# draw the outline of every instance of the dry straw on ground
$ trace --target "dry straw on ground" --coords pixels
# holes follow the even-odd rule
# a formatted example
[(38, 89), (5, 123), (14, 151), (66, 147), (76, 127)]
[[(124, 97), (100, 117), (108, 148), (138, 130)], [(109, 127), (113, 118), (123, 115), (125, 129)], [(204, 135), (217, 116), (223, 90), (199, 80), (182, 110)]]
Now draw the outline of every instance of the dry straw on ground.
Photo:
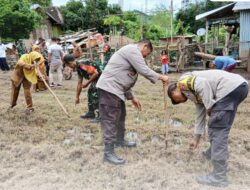
[[(100, 189), (117, 190), (149, 190), (153, 189), (176, 190), (198, 190), (202, 189), (207, 190), (212, 188), (196, 184), (195, 175), (203, 174), (211, 169), (211, 165), (201, 157), (201, 151), (209, 145), (205, 138), (192, 157), (188, 151), (188, 143), (192, 136), (195, 109), (191, 102), (173, 107), (168, 101), (168, 111), (171, 116), (168, 137), (168, 149), (165, 144), (165, 135), (163, 90), (159, 81), (155, 86), (143, 78), (140, 78), (134, 89), (136, 95), (141, 101), (144, 107), (143, 112), (138, 112), (132, 107), (131, 103), (127, 102), (127, 137), (137, 141), (138, 147), (134, 149), (116, 149), (117, 153), (126, 159), (126, 164), (122, 166), (113, 166), (102, 161), (103, 152), (101, 132), (100, 126), (79, 118), (79, 115), (87, 110), (86, 90), (81, 94), (81, 104), (76, 107), (74, 105), (75, 92), (77, 81), (77, 75), (71, 81), (64, 81), (64, 87), (55, 89), (56, 93), (65, 106), (72, 118), (68, 119), (61, 110), (59, 106), (49, 92), (33, 93), (35, 112), (27, 117), (24, 112), (25, 104), (23, 94), (21, 90), (17, 106), (11, 111), (7, 111), (9, 103), (10, 89), (9, 73), (0, 72), (0, 79), (0, 167), (0, 189), (9, 190), (81, 190), (85, 189), (96, 190)], [(230, 137), (230, 143), (229, 178), (232, 183), (226, 190), (250, 190), (250, 96), (240, 106)], [(177, 79), (178, 74), (170, 74), (170, 79)], [(245, 75), (249, 80), (249, 75)]]

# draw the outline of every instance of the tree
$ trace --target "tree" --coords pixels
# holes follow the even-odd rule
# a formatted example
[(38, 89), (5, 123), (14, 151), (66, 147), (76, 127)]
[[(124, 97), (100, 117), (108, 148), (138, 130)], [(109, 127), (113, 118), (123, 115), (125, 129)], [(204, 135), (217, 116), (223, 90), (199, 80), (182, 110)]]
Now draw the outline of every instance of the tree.
[(77, 31), (86, 27), (85, 22), (86, 19), (85, 8), (82, 2), (74, 0), (70, 0), (66, 5), (67, 6), (61, 6), (60, 9), (62, 12), (64, 19), (65, 23), (64, 25), (66, 30)]
[(190, 32), (188, 32), (190, 28), (189, 24), (188, 26), (187, 24), (184, 28), (184, 22), (180, 20), (177, 21), (179, 22), (175, 22), (174, 29), (174, 34), (179, 35), (186, 35)]
[(108, 5), (107, 0), (84, 0), (86, 1), (80, 0), (71, 0), (64, 6), (60, 7), (61, 10), (64, 17), (66, 30), (77, 31), (80, 29), (85, 29), (96, 28), (99, 32), (103, 33), (104, 29), (105, 29), (103, 21), (103, 20), (107, 14), (108, 16), (108, 10), (112, 11), (118, 10), (116, 6), (113, 10), (112, 7), (108, 8)]
[(36, 12), (30, 9), (30, 3), (29, 3), (25, 0), (15, 1), (17, 0), (1, 0), (0, 3), (1, 10), (0, 15), (0, 36), (3, 38), (8, 38), (14, 40), (22, 39), (24, 38), (28, 38), (31, 31), (33, 31), (40, 24), (41, 18)]
[[(178, 22), (182, 21), (183, 23), (183, 28), (185, 28), (189, 26), (193, 26), (189, 28), (188, 32), (195, 34), (196, 34), (196, 31), (200, 28), (205, 27), (205, 25), (204, 21), (196, 21), (195, 19), (196, 15), (203, 13), (205, 8), (205, 4), (206, 3), (202, 2), (198, 4), (193, 4), (188, 7), (188, 8), (183, 11), (184, 10), (179, 11), (176, 15), (176, 19), (174, 23), (176, 27), (177, 24), (178, 26)], [(179, 30), (175, 31), (180, 34), (181, 33), (184, 31), (177, 31)], [(181, 29), (180, 27), (179, 29)]]
[[(193, 27), (189, 27), (188, 32), (195, 34), (198, 29), (202, 27), (203, 27), (204, 29), (205, 25), (204, 21), (196, 21), (195, 19), (196, 15), (198, 15), (207, 11), (217, 8), (226, 4), (229, 4), (226, 2), (214, 2), (206, 0), (206, 1), (199, 3), (195, 4), (191, 4), (187, 9), (183, 10), (179, 10), (176, 15), (175, 24), (176, 25), (178, 24), (179, 20), (183, 22), (183, 27), (185, 28), (189, 26), (191, 26)], [(176, 31), (179, 33), (181, 33), (181, 31)]]
[(164, 30), (165, 32), (164, 28), (160, 27), (162, 26), (152, 24), (148, 24), (144, 26), (144, 37), (153, 41), (158, 41), (160, 37), (163, 37), (164, 35)]
[(111, 4), (113, 5), (108, 5), (108, 14), (113, 15), (117, 15), (122, 14), (122, 12), (121, 7), (117, 4)]
[(150, 16), (149, 23), (153, 24), (160, 27), (162, 31), (163, 30), (167, 32), (165, 32), (166, 37), (168, 35), (170, 35), (171, 25), (171, 14), (169, 10), (167, 10), (167, 8), (163, 6), (159, 7), (156, 7), (154, 10), (154, 14)]
[(38, 4), (43, 7), (48, 7), (52, 5), (52, 0), (30, 0), (30, 3), (33, 4)]
[(85, 23), (88, 29), (89, 28), (96, 28), (99, 32), (103, 33), (104, 31), (104, 27), (103, 20), (108, 13), (108, 1), (106, 0), (87, 0), (85, 1), (86, 7), (85, 11), (86, 15), (86, 18)]
[(125, 30), (125, 34), (129, 37), (133, 39), (138, 41), (140, 39), (141, 35), (140, 26), (139, 22), (134, 22), (130, 20), (126, 20), (122, 23), (124, 23)]
[(110, 30), (112, 26), (113, 29), (113, 33), (116, 34), (117, 32), (117, 27), (121, 25), (123, 22), (121, 18), (121, 17), (113, 15), (110, 16), (104, 19), (104, 25), (106, 25), (110, 26)]

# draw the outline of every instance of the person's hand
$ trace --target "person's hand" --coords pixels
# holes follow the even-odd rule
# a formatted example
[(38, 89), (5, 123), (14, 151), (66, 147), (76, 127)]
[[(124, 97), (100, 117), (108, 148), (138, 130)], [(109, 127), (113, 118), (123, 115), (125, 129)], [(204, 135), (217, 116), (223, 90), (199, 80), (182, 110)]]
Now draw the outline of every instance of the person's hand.
[(161, 74), (160, 79), (165, 87), (166, 86), (169, 84), (169, 77), (166, 75), (162, 75)]
[(193, 138), (195, 139), (192, 139), (189, 145), (189, 149), (192, 151), (194, 151), (197, 147), (199, 143), (199, 139), (197, 138)]
[(89, 84), (88, 82), (85, 82), (82, 84), (82, 88), (87, 88)]
[(29, 65), (29, 70), (31, 70), (35, 69), (35, 65), (34, 64), (30, 64), (32, 65)]
[(76, 105), (80, 103), (80, 101), (79, 96), (77, 99), (76, 97), (75, 104)]
[(142, 110), (142, 106), (140, 102), (138, 101), (140, 100), (138, 100), (134, 98), (133, 100), (132, 98), (132, 103), (136, 108), (137, 109), (140, 111)]

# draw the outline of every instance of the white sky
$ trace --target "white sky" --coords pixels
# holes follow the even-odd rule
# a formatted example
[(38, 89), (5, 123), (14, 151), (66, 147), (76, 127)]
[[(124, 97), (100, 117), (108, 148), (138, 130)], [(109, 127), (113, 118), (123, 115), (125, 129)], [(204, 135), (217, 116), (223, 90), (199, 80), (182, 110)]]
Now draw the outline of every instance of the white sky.
[[(123, 10), (132, 10), (136, 9), (137, 10), (144, 11), (145, 9), (145, 0), (123, 0), (124, 4), (123, 8), (125, 9)], [(153, 9), (157, 6), (161, 6), (164, 5), (168, 7), (169, 7), (170, 3), (170, 0), (147, 0), (148, 2), (148, 10), (152, 10)], [(54, 6), (59, 6), (64, 5), (70, 0), (52, 0)], [(174, 0), (174, 8), (175, 10), (181, 7), (181, 0)], [(119, 0), (108, 0), (109, 2), (109, 4), (118, 4)]]

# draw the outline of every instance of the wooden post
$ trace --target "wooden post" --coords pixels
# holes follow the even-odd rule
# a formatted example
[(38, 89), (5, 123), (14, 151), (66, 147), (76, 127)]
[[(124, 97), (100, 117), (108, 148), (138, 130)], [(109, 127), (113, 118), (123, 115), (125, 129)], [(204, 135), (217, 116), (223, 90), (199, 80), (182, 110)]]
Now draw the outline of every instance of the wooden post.
[(247, 68), (247, 72), (250, 72), (250, 47), (249, 49), (248, 57)]
[(205, 42), (205, 48), (204, 52), (207, 53), (207, 49), (208, 37), (208, 26), (209, 28), (208, 24), (208, 20), (206, 20), (206, 29)]
[(90, 30), (88, 30), (88, 44), (89, 48), (88, 46), (89, 50), (90, 59), (93, 60), (93, 56), (91, 47), (90, 38)]
[(173, 44), (173, 0), (171, 0), (171, 6), (170, 4), (171, 8), (171, 44)]

